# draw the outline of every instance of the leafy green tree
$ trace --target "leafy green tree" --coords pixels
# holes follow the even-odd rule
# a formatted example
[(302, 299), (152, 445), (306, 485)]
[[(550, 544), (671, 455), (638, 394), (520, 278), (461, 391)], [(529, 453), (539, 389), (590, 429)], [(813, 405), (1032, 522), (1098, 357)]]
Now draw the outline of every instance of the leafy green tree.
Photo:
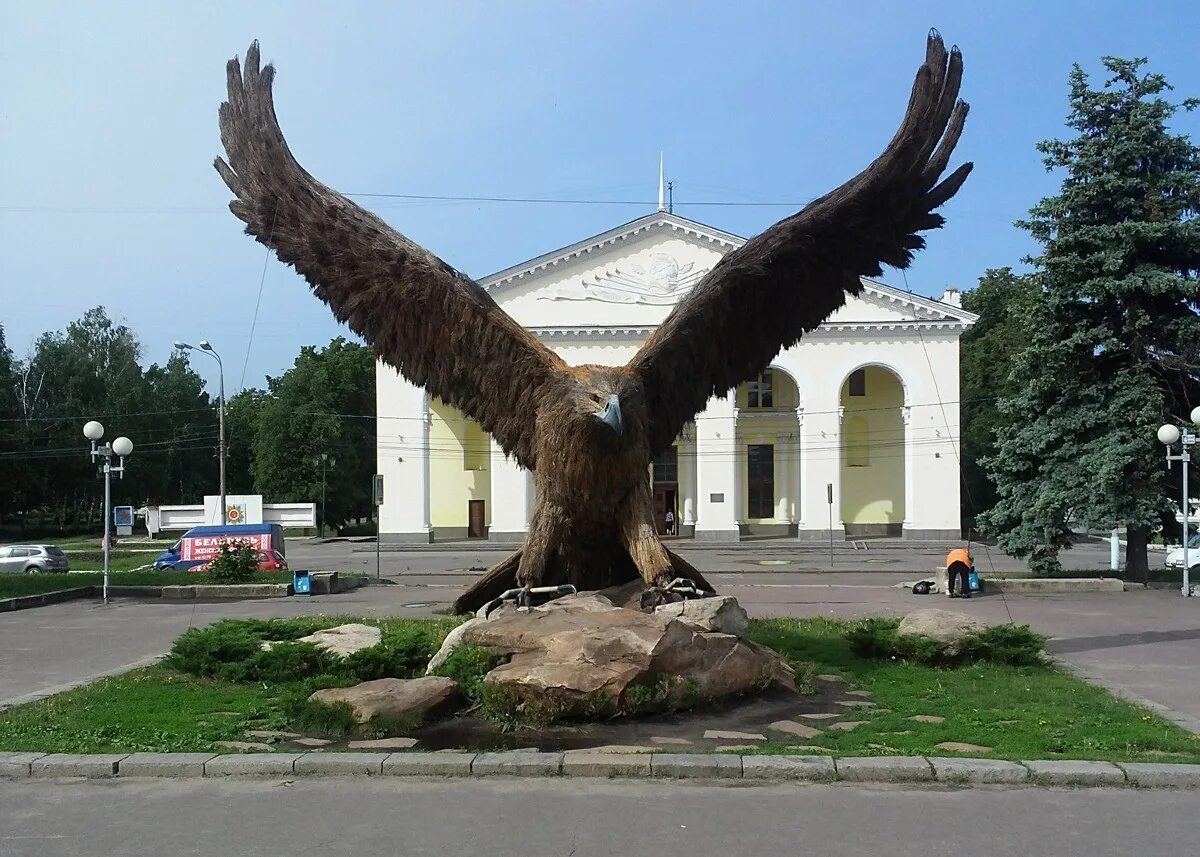
[(964, 292), (962, 298), (963, 308), (978, 315), (979, 319), (962, 338), (960, 356), (962, 446), (965, 489), (963, 499), (964, 525), (971, 528), (977, 515), (990, 509), (997, 500), (996, 489), (981, 463), (996, 453), (998, 431), (1005, 425), (997, 403), (1016, 392), (1019, 385), (1012, 375), (1013, 367), (1029, 341), (1029, 332), (1024, 325), (1024, 307), (1038, 293), (1036, 276), (1014, 274), (1010, 268), (989, 269), (974, 289)]
[(1166, 123), (1179, 109), (1197, 106), (1195, 99), (1174, 104), (1165, 97), (1170, 88), (1162, 75), (1142, 73), (1143, 61), (1106, 57), (1103, 64), (1112, 75), (1099, 90), (1091, 88), (1087, 75), (1076, 65), (1070, 76), (1070, 139), (1041, 142), (1047, 168), (1066, 171), (1060, 192), (1036, 205), (1023, 225), (1043, 246), (1034, 261), (1039, 268), (1041, 288), (1023, 316), (1032, 339), (1013, 371), (1020, 388), (1002, 402), (998, 451), (985, 462), (1000, 498), (982, 520), (1007, 552), (1029, 557), (1032, 569), (1045, 574), (1059, 568), (1058, 551), (1073, 542), (1072, 525), (1128, 526), (1127, 572), (1134, 577), (1148, 574), (1146, 543), (1150, 529), (1172, 518), (1170, 492), (1154, 430), (1163, 421), (1183, 418), (1199, 399), (1194, 373), (1200, 365), (1200, 322), (1197, 315), (1197, 279), (1200, 269), (1200, 152), (1186, 136), (1171, 133)]
[(7, 516), (18, 509), (17, 494), (22, 469), (21, 450), (17, 442), (19, 427), (19, 413), (17, 401), (18, 366), (6, 342), (3, 325), (0, 323), (0, 525), (4, 524)]
[(254, 450), (262, 405), (268, 395), (261, 390), (250, 388), (241, 391), (228, 400), (226, 408), (226, 471), (227, 491), (231, 494), (254, 494)]
[(280, 377), (268, 379), (269, 395), (261, 402), (254, 448), (254, 480), (257, 491), (275, 502), (319, 501), (322, 487), (320, 454), (325, 452), (334, 463), (325, 471), (326, 521), (336, 526), (371, 515), (371, 478), (375, 468), (375, 361), (369, 347), (338, 338), (321, 351), (309, 346), (303, 348), (293, 367)]
[(145, 414), (138, 421), (139, 454), (149, 454), (154, 465), (143, 472), (144, 495), (160, 503), (202, 503), (203, 495), (217, 492), (219, 483), (218, 466), (218, 416), (215, 405), (206, 392), (202, 378), (192, 370), (186, 355), (177, 352), (172, 354), (164, 366), (152, 365), (144, 372), (144, 390)]
[[(81, 430), (83, 421), (92, 417), (105, 423), (107, 440), (124, 433), (136, 438), (136, 423), (143, 408), (144, 394), (139, 345), (130, 328), (113, 322), (99, 306), (60, 332), (47, 332), (37, 339), (31, 358), (20, 367), (17, 395), (22, 427), (17, 440), (25, 465), (19, 501), (24, 510), (36, 513), (42, 523), (60, 531), (84, 525), (98, 526), (102, 509), (102, 490), (95, 468), (86, 455)], [(141, 477), (149, 461), (139, 455), (139, 460), (131, 463), (129, 478), (115, 485), (114, 502), (136, 502), (142, 495)]]

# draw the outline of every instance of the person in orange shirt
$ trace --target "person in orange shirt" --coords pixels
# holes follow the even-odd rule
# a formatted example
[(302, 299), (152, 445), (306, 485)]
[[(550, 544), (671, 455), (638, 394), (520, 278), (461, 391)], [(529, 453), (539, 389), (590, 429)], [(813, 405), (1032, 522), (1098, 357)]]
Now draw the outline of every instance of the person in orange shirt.
[[(947, 582), (947, 594), (952, 598), (960, 597), (970, 599), (971, 595), (969, 575), (974, 568), (973, 558), (967, 549), (953, 549), (946, 556)], [(956, 577), (962, 581), (958, 592), (955, 591), (955, 585)]]

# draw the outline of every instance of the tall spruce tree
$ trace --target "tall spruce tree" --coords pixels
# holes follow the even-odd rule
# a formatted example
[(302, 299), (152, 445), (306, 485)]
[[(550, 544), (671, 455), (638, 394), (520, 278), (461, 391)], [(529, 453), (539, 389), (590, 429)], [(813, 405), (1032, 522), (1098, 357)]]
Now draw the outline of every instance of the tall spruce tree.
[(1148, 572), (1146, 544), (1150, 529), (1173, 520), (1174, 481), (1165, 478), (1162, 448), (1154, 432), (1163, 421), (1182, 419), (1200, 399), (1200, 287), (1200, 149), (1166, 125), (1178, 110), (1197, 107), (1196, 99), (1173, 103), (1164, 96), (1171, 88), (1162, 75), (1143, 73), (1144, 59), (1103, 59), (1111, 77), (1097, 90), (1079, 65), (1071, 71), (1069, 126), (1078, 133), (1073, 138), (1039, 143), (1047, 169), (1066, 171), (1059, 194), (1042, 200), (1022, 224), (1042, 245), (1042, 253), (1030, 260), (1039, 269), (1041, 289), (1023, 309), (1031, 340), (1013, 370), (1018, 392), (1002, 400), (998, 451), (985, 462), (1000, 499), (981, 521), (1010, 554), (1029, 557), (1033, 570), (1048, 574), (1059, 568), (1058, 551), (1073, 544), (1072, 525), (1128, 526), (1127, 572), (1141, 578)]
[(998, 405), (1002, 399), (1015, 393), (1020, 386), (1013, 376), (1013, 366), (1028, 343), (1029, 333), (1024, 327), (1024, 303), (1037, 295), (1037, 275), (1017, 275), (1007, 268), (987, 270), (976, 286), (962, 294), (962, 307), (980, 318), (962, 337), (960, 360), (960, 407), (964, 490), (962, 499), (964, 527), (973, 528), (976, 517), (991, 508), (997, 500), (996, 488), (984, 470), (982, 462), (997, 452), (997, 429), (1006, 425)]

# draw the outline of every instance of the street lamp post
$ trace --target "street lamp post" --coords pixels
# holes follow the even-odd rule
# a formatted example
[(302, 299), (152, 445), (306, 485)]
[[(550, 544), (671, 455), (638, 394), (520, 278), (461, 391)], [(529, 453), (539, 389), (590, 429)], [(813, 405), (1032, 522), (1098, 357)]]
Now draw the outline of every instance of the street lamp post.
[(221, 358), (208, 340), (201, 340), (198, 347), (177, 340), (174, 344), (177, 349), (197, 350), (208, 354), (217, 360), (219, 369), (219, 486), (221, 525), (227, 524), (226, 483), (226, 451), (224, 418), (226, 404), (223, 380), (223, 364)]
[(321, 509), (320, 514), (319, 537), (324, 539), (324, 529), (326, 517), (325, 499), (326, 495), (326, 470), (327, 466), (331, 468), (335, 466), (335, 461), (330, 457), (328, 453), (322, 452), (319, 457), (321, 468)]
[[(97, 443), (104, 435), (104, 426), (96, 421), (88, 421), (83, 428), (84, 437), (91, 442), (90, 456), (94, 462), (98, 457), (103, 459), (102, 471), (104, 475), (104, 530), (103, 553), (103, 603), (108, 604), (110, 561), (111, 493), (111, 477), (114, 472), (123, 478), (125, 469), (125, 457), (132, 453), (133, 445), (129, 438), (122, 436), (98, 448)], [(113, 465), (110, 458), (115, 454), (119, 459), (119, 465)]]
[[(1158, 429), (1157, 437), (1166, 447), (1166, 457), (1168, 469), (1172, 461), (1180, 461), (1182, 468), (1182, 595), (1187, 598), (1194, 595), (1190, 580), (1189, 540), (1190, 534), (1189, 466), (1190, 460), (1190, 447), (1199, 443), (1200, 439), (1185, 426), (1183, 430), (1172, 424), (1165, 424)], [(1193, 424), (1200, 423), (1200, 407), (1196, 407), (1189, 416)], [(1172, 452), (1172, 447), (1178, 442), (1181, 450), (1177, 453)]]

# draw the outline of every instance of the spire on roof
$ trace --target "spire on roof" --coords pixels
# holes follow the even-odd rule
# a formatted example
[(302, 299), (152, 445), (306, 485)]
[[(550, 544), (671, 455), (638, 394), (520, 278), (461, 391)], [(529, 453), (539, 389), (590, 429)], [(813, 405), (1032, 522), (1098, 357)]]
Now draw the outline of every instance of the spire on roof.
[(657, 211), (662, 212), (667, 212), (665, 196), (665, 179), (663, 154), (660, 149), (660, 164), (658, 188), (658, 202)]

